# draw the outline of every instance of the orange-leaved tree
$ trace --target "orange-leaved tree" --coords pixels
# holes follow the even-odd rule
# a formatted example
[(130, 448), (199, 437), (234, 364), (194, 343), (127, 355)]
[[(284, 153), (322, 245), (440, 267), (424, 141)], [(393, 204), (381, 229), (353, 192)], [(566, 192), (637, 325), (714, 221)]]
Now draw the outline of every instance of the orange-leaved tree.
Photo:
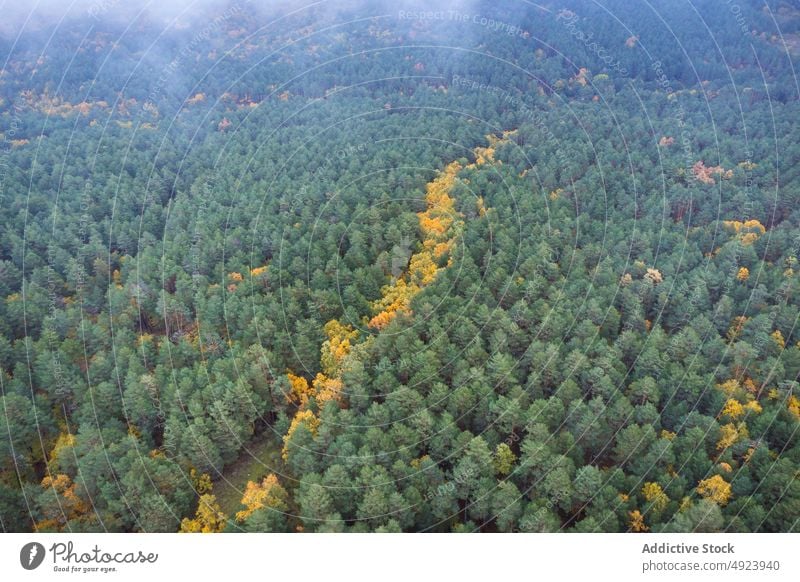
[(254, 512), (259, 509), (268, 508), (278, 511), (286, 511), (288, 507), (287, 501), (289, 496), (286, 491), (280, 484), (277, 477), (273, 474), (268, 474), (260, 484), (250, 481), (248, 482), (243, 496), (241, 502), (246, 508), (236, 513), (236, 521), (243, 522)]

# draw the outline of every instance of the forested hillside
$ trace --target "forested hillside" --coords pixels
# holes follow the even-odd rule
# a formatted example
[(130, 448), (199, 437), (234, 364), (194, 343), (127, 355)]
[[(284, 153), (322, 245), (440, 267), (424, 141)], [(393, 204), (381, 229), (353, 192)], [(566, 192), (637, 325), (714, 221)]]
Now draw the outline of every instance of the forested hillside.
[(800, 10), (785, 1), (679, 2), (475, 0), (445, 6), (367, 2), (264, 7), (232, 0), (165, 18), (145, 11), (121, 21), (103, 13), (102, 5), (0, 35), (0, 503), (1, 531), (538, 532), (800, 532), (800, 301), (800, 89), (795, 74), (800, 53)]

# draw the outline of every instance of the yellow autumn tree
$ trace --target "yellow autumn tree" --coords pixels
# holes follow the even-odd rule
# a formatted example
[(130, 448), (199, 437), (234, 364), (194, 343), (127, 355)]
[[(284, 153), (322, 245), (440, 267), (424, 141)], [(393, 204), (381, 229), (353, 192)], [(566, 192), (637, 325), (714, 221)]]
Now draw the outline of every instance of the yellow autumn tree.
[(394, 284), (385, 286), (382, 290), (382, 298), (374, 303), (373, 307), (378, 313), (369, 321), (369, 326), (379, 330), (383, 329), (396, 317), (398, 313), (410, 313), (410, 304), (413, 297), (419, 290), (418, 286), (414, 284), (408, 284), (404, 278), (398, 278)]
[(482, 196), (478, 196), (476, 199), (476, 203), (475, 205), (478, 216), (483, 217), (486, 215), (486, 208), (484, 204), (484, 200)]
[(206, 473), (200, 473), (194, 468), (190, 468), (190, 478), (196, 492), (200, 495), (212, 492), (212, 483), (210, 475)]
[(744, 414), (745, 410), (743, 406), (739, 401), (734, 398), (728, 399), (720, 413), (720, 417), (726, 417), (731, 420), (735, 420)]
[(333, 400), (338, 401), (342, 391), (343, 385), (342, 381), (337, 378), (330, 378), (319, 372), (313, 382), (314, 395), (318, 406), (322, 406), (326, 402)]
[(732, 423), (729, 423), (722, 426), (720, 432), (720, 438), (717, 444), (717, 449), (724, 450), (736, 443), (740, 438), (739, 428), (744, 426), (742, 422), (738, 427)]
[(237, 512), (235, 517), (238, 522), (243, 522), (255, 511), (262, 508), (270, 508), (280, 511), (285, 511), (287, 508), (288, 495), (286, 491), (280, 484), (277, 477), (273, 474), (268, 474), (259, 485), (252, 481), (248, 481), (244, 494), (241, 500), (241, 504), (245, 506), (245, 509)]
[(715, 475), (700, 482), (697, 487), (697, 491), (699, 495), (716, 503), (721, 506), (727, 504), (731, 496), (731, 485), (718, 475)]
[(753, 400), (744, 405), (745, 410), (755, 414), (759, 414), (764, 410), (760, 404), (757, 400)]
[(767, 231), (765, 227), (759, 220), (753, 219), (742, 222), (733, 220), (731, 221), (723, 221), (723, 225), (737, 234), (739, 238), (745, 245), (750, 244)]
[(432, 283), (436, 278), (438, 271), (433, 255), (432, 249), (430, 252), (425, 251), (416, 253), (411, 257), (409, 265), (409, 274), (412, 284), (412, 288), (418, 289), (426, 286)]
[(517, 458), (509, 446), (505, 443), (500, 443), (496, 448), (493, 460), (495, 470), (498, 475), (507, 475), (511, 473), (514, 464)]
[(785, 340), (783, 335), (780, 330), (775, 330), (771, 335), (772, 339), (779, 348), (784, 349), (785, 347)]
[(732, 397), (738, 393), (741, 389), (741, 386), (738, 380), (734, 379), (730, 379), (716, 386), (719, 389), (727, 395)]
[(287, 376), (290, 386), (290, 391), (286, 399), (291, 403), (297, 404), (301, 408), (306, 406), (310, 397), (314, 395), (306, 379), (287, 371)]
[(441, 237), (447, 234), (448, 230), (452, 224), (452, 218), (439, 209), (436, 213), (430, 210), (419, 215), (420, 228), (426, 236), (426, 239), (431, 240)]
[(717, 443), (717, 449), (723, 451), (736, 442), (739, 437), (739, 433), (736, 430), (736, 426), (731, 422), (720, 427), (719, 441)]
[[(473, 150), (476, 156), (475, 165), (478, 166), (495, 161), (494, 156), (495, 151), (493, 147), (484, 148), (480, 147), (477, 147)], [(495, 143), (498, 141), (496, 137), (492, 136), (494, 139)]]
[(789, 411), (796, 419), (800, 419), (800, 399), (793, 395), (788, 398), (787, 403), (787, 407)]
[(654, 510), (661, 511), (669, 504), (669, 498), (658, 483), (654, 482), (649, 482), (644, 484), (642, 491), (643, 496), (648, 502), (652, 502)]
[(282, 457), (284, 460), (288, 460), (289, 452), (289, 444), (295, 432), (299, 426), (303, 425), (310, 431), (312, 435), (316, 436), (319, 425), (319, 420), (311, 410), (302, 410), (295, 415), (286, 434), (283, 438), (284, 444), (282, 452)]
[(53, 464), (65, 450), (75, 445), (76, 440), (74, 435), (70, 433), (62, 432), (57, 438), (49, 457), (49, 462)]
[(629, 516), (629, 526), (631, 531), (636, 532), (645, 532), (649, 530), (649, 527), (645, 524), (643, 515), (638, 509), (633, 511), (628, 512)]
[(354, 330), (351, 325), (345, 325), (334, 319), (325, 324), (324, 330), (328, 338), (323, 344), (321, 350), (321, 366), (324, 373), (329, 376), (338, 376), (344, 358), (349, 354), (352, 347), (352, 343), (358, 339), (359, 334), (358, 330)]
[(216, 533), (224, 531), (227, 521), (227, 517), (221, 510), (214, 494), (202, 494), (199, 500), (194, 519), (184, 518), (181, 522), (180, 533)]

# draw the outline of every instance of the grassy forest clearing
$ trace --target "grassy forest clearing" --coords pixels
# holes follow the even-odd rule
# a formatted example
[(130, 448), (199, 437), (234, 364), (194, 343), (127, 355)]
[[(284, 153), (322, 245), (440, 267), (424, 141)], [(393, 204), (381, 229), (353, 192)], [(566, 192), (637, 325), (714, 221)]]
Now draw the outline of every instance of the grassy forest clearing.
[(230, 464), (219, 479), (214, 481), (213, 488), (216, 499), (222, 512), (227, 515), (234, 515), (240, 508), (242, 493), (250, 481), (259, 482), (270, 472), (281, 466), (280, 449), (271, 439), (262, 436), (244, 447), (240, 457)]
[(247, 2), (211, 0), (193, 10), (76, 4), (63, 20), (34, 19), (0, 35), (4, 63), (0, 79), (0, 531), (14, 532), (797, 532), (800, 527), (800, 332), (800, 145), (797, 70), (800, 9), (782, 0), (739, 2), (736, 11), (715, 1), (591, 2), (463, 1), (439, 7), (371, 2), (266, 7)]

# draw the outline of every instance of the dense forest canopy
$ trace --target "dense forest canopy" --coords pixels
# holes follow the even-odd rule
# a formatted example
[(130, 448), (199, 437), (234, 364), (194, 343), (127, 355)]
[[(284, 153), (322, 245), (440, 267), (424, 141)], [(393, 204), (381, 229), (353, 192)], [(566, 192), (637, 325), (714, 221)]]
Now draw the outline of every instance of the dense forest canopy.
[(800, 53), (800, 9), (784, 0), (654, 0), (582, 0), (276, 4), (232, 0), (150, 7), (95, 1), (30, 14), (19, 7), (0, 29), (0, 522), (1, 531), (93, 531), (784, 532), (800, 530), (800, 334), (797, 329), (800, 286), (800, 86), (795, 75)]

